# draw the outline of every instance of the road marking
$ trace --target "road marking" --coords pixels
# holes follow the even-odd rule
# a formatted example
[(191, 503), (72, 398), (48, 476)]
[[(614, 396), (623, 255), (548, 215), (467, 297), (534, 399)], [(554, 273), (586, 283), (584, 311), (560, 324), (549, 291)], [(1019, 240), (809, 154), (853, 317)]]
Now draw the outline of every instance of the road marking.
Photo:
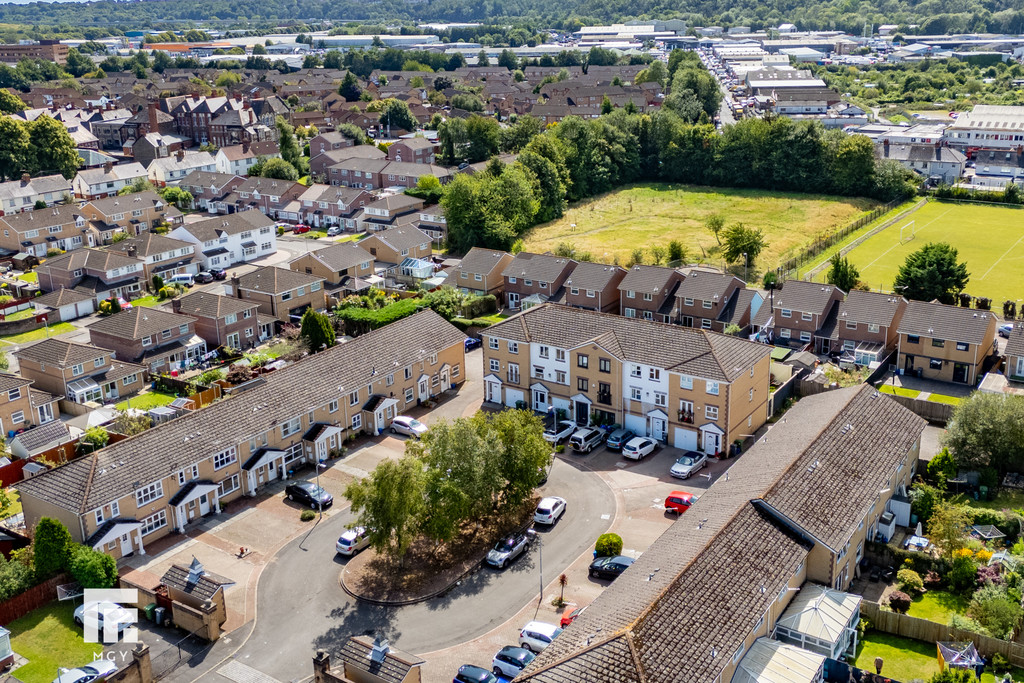
[(276, 679), (264, 673), (237, 660), (233, 660), (217, 669), (217, 673), (237, 683), (279, 683)]
[(1001, 255), (979, 279), (984, 280), (997, 265), (1013, 250), (1024, 240), (1024, 235), (1022, 235), (1014, 244)]
[(609, 514), (602, 514), (601, 517), (602, 520), (607, 520), (611, 518), (611, 515)]
[(624, 462), (620, 461), (615, 463), (615, 467), (619, 468), (623, 468), (627, 467), (628, 464)]

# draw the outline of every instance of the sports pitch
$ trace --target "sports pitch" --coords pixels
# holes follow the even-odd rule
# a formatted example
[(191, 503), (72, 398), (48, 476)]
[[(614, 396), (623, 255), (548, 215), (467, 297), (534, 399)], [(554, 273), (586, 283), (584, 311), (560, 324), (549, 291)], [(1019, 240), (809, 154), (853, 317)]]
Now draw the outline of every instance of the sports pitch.
[[(908, 255), (930, 242), (947, 242), (958, 250), (960, 260), (966, 262), (970, 278), (966, 292), (974, 296), (985, 296), (993, 299), (993, 308), (1000, 311), (1003, 300), (1024, 298), (1024, 209), (976, 204), (960, 204), (931, 201), (920, 209), (868, 239), (846, 255), (858, 269), (862, 280), (874, 290), (892, 291), (893, 279)], [(909, 240), (909, 230), (903, 232), (908, 239), (901, 243), (901, 227), (913, 218), (915, 224), (916, 235)], [(816, 278), (823, 281), (826, 269)]]

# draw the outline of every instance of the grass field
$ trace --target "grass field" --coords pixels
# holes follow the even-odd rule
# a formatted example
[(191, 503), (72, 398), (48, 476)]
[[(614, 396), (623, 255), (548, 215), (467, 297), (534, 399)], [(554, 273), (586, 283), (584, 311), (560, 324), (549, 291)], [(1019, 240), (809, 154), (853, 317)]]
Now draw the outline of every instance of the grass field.
[(667, 248), (669, 241), (679, 240), (687, 250), (687, 260), (719, 263), (720, 259), (713, 255), (716, 239), (703, 225), (707, 216), (718, 213), (724, 217), (727, 226), (739, 222), (751, 227), (763, 229), (768, 246), (758, 259), (757, 270), (775, 266), (799, 247), (810, 242), (817, 236), (846, 225), (879, 204), (870, 199), (837, 197), (653, 183), (632, 185), (573, 205), (561, 219), (537, 226), (526, 236), (524, 250), (537, 252), (554, 251), (560, 243), (571, 242), (578, 250), (590, 252), (595, 261), (627, 263), (634, 248), (644, 248), (646, 261), (650, 263), (652, 246)]
[(118, 403), (115, 407), (121, 410), (125, 410), (129, 408), (140, 410), (147, 411), (153, 408), (167, 405), (176, 399), (178, 395), (157, 391), (149, 391)]
[(58, 667), (72, 668), (89, 664), (93, 661), (93, 655), (102, 652), (102, 645), (83, 642), (81, 630), (73, 624), (73, 612), (78, 604), (70, 602), (53, 602), (10, 623), (7, 628), (11, 631), (11, 645), (13, 650), (28, 660), (27, 664), (17, 670), (17, 679), (25, 683), (48, 683), (58, 677)]
[[(993, 309), (1000, 309), (1003, 300), (1024, 297), (1024, 278), (1019, 277), (1024, 264), (1024, 210), (999, 206), (930, 202), (911, 215), (870, 238), (848, 253), (848, 258), (859, 270), (862, 280), (873, 289), (892, 290), (893, 279), (908, 255), (930, 242), (947, 242), (958, 249), (960, 260), (966, 261), (970, 279), (966, 291), (975, 296), (985, 296), (993, 299)], [(911, 219), (915, 220), (916, 236), (900, 244), (900, 227)], [(824, 271), (817, 278), (824, 279)]]

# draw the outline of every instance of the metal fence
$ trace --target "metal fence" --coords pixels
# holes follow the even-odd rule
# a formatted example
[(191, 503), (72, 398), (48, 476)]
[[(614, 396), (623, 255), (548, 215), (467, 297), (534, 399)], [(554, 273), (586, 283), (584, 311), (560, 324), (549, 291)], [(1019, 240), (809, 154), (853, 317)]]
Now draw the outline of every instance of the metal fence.
[(157, 653), (152, 660), (153, 680), (158, 680), (167, 676), (181, 666), (186, 664), (196, 656), (205, 654), (214, 644), (192, 632)]

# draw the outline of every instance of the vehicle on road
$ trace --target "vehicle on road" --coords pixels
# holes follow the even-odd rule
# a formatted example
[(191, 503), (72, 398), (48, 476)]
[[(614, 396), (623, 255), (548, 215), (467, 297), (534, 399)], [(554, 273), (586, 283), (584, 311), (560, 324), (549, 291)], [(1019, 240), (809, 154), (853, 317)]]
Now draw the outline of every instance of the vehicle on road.
[(310, 232), (311, 230), (310, 226), (303, 224), (296, 224), (292, 229), (293, 234), (302, 234)]
[(201, 271), (194, 276), (195, 281), (201, 284), (208, 284), (213, 282), (215, 278), (212, 273), (205, 271)]
[(525, 648), (510, 645), (502, 648), (494, 657), (492, 661), (492, 670), (496, 676), (504, 676), (510, 678), (514, 678), (537, 656)]
[(1008, 339), (1014, 328), (1014, 323), (1006, 323), (999, 326), (998, 331), (998, 335)]
[(673, 491), (666, 497), (665, 504), (666, 511), (681, 514), (685, 512), (698, 499), (693, 494), (683, 491)]
[(222, 268), (216, 268), (209, 271), (213, 276), (215, 280), (221, 281), (226, 280), (227, 276), (227, 271)]
[(634, 559), (626, 556), (618, 555), (619, 556), (601, 557), (596, 559), (590, 564), (589, 571), (589, 577), (613, 580), (619, 576), (634, 563)]
[(569, 625), (585, 611), (589, 605), (580, 607), (567, 614), (563, 614), (561, 618), (560, 625), (563, 629)]
[(453, 679), (453, 683), (496, 683), (499, 681), (494, 674), (487, 670), (481, 667), (467, 664), (461, 666)]
[(315, 509), (330, 507), (333, 503), (333, 497), (321, 487), (311, 482), (295, 482), (287, 486), (285, 490), (285, 494), (288, 499), (294, 502), (299, 502)]
[(535, 524), (554, 525), (564, 514), (567, 507), (567, 502), (564, 498), (558, 497), (545, 497), (539, 503), (535, 511), (534, 520)]
[(400, 415), (395, 417), (391, 424), (390, 429), (392, 433), (401, 434), (418, 439), (427, 432), (427, 426), (414, 418)]
[(657, 442), (652, 439), (645, 437), (635, 437), (622, 446), (622, 456), (634, 460), (641, 460), (655, 450)]
[(538, 653), (542, 651), (561, 633), (563, 629), (555, 625), (539, 621), (530, 621), (521, 631), (519, 637), (519, 645), (524, 648), (534, 653)]
[(530, 542), (525, 533), (514, 533), (500, 540), (488, 554), (485, 561), (490, 565), (503, 570), (508, 564), (528, 550)]
[(172, 276), (166, 281), (169, 284), (190, 287), (194, 286), (195, 282), (195, 278), (192, 274), (184, 273), (180, 273)]
[(135, 620), (129, 611), (116, 603), (109, 601), (91, 601), (79, 606), (73, 613), (73, 619), (75, 623), (83, 628), (87, 626), (91, 629), (95, 629), (97, 633), (103, 634), (105, 619), (117, 625), (118, 636), (127, 628), (135, 623)]
[(343, 230), (342, 226), (333, 226), (328, 229), (326, 233), (328, 237), (334, 237), (342, 234)]
[(336, 552), (341, 555), (352, 556), (369, 545), (369, 540), (367, 532), (364, 527), (358, 526), (346, 531), (338, 540), (336, 544)]
[(478, 338), (467, 337), (464, 343), (465, 347), (465, 351), (469, 351), (473, 349), (478, 348), (482, 346), (482, 341)]
[(568, 420), (565, 420), (555, 423), (544, 429), (543, 437), (546, 441), (557, 444), (570, 437), (576, 431), (577, 427), (576, 423)]
[(60, 674), (58, 678), (54, 679), (53, 683), (91, 683), (105, 680), (118, 670), (118, 665), (109, 659), (104, 658), (100, 658), (88, 665), (72, 669), (60, 669)]
[(677, 478), (687, 479), (695, 473), (708, 465), (708, 458), (706, 454), (695, 451), (687, 451), (675, 461), (670, 470), (670, 475)]
[(605, 441), (606, 433), (604, 430), (594, 427), (586, 427), (578, 430), (570, 437), (569, 442), (570, 447), (576, 452), (589, 453), (596, 447), (601, 445)]
[(633, 431), (625, 428), (619, 428), (610, 433), (606, 442), (606, 448), (612, 450), (621, 451), (624, 445), (636, 436)]

